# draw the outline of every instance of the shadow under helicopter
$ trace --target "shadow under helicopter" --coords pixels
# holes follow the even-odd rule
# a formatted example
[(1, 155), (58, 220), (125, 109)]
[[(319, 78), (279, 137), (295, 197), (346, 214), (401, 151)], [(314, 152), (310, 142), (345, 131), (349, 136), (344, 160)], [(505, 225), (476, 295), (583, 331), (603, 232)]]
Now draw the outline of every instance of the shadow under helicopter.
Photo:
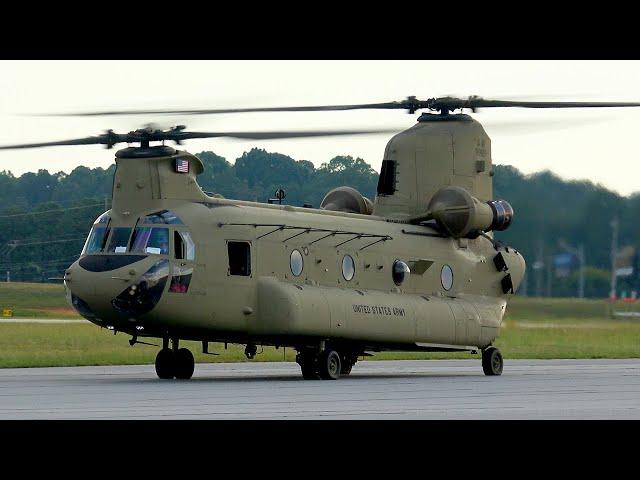
[[(227, 375), (207, 375), (199, 376), (195, 374), (190, 380), (164, 380), (156, 378), (117, 378), (117, 373), (107, 379), (95, 379), (96, 383), (106, 383), (122, 385), (161, 384), (182, 383), (187, 385), (212, 383), (219, 384), (256, 384), (275, 381), (298, 383), (303, 382), (308, 385), (326, 385), (326, 381), (320, 380), (306, 380), (298, 373), (290, 373), (292, 374), (238, 376), (234, 377)], [(348, 385), (359, 381), (372, 380), (401, 380), (423, 378), (445, 379), (449, 378), (472, 377), (487, 379), (479, 368), (479, 372), (424, 372), (391, 374), (359, 373), (353, 372), (347, 376), (341, 376), (339, 381), (331, 383)], [(86, 378), (78, 383), (86, 384)]]

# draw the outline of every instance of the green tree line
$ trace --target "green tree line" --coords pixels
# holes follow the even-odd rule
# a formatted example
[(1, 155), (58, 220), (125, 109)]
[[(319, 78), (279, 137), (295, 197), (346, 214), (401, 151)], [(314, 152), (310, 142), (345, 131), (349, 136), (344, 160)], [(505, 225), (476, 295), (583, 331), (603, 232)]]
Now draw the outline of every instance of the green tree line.
[[(588, 181), (565, 181), (548, 171), (526, 176), (513, 167), (497, 165), (494, 171), (494, 197), (508, 200), (515, 209), (514, 222), (508, 230), (497, 234), (497, 238), (515, 247), (524, 254), (530, 268), (536, 260), (541, 260), (547, 269), (551, 262), (551, 255), (562, 252), (559, 241), (575, 246), (584, 245), (587, 266), (586, 296), (601, 297), (607, 295), (610, 266), (611, 220), (616, 215), (620, 220), (619, 245), (640, 245), (640, 193), (626, 197)], [(115, 164), (106, 169), (80, 166), (69, 173), (51, 173), (44, 169), (17, 177), (6, 171), (0, 172), (0, 280), (4, 280), (8, 268), (14, 281), (42, 281), (60, 275), (79, 253), (93, 220), (109, 207)], [(362, 159), (349, 156), (338, 156), (316, 168), (313, 163), (260, 149), (252, 149), (232, 163), (210, 151), (197, 154), (205, 166), (205, 171), (197, 178), (204, 191), (220, 194), (227, 198), (266, 202), (279, 187), (288, 192), (284, 203), (295, 205), (310, 204), (317, 208), (323, 197), (330, 189), (343, 185), (351, 186), (373, 200), (376, 189), (378, 173)], [(553, 275), (544, 275), (544, 290), (540, 291), (540, 280), (528, 267), (527, 294), (550, 293), (555, 296), (575, 296), (578, 281), (576, 272), (567, 278), (557, 278)]]

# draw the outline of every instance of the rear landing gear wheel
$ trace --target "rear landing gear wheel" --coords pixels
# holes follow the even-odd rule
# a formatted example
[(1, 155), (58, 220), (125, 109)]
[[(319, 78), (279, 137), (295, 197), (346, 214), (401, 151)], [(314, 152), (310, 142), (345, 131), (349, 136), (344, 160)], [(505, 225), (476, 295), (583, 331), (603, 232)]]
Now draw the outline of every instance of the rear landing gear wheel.
[(341, 368), (340, 375), (349, 375), (353, 367), (357, 361), (357, 356), (352, 354), (342, 354), (341, 357)]
[(320, 378), (313, 363), (310, 364), (302, 365), (301, 366), (301, 371), (304, 379), (307, 380), (316, 380), (320, 379)]
[(174, 379), (174, 374), (175, 362), (174, 353), (170, 348), (164, 348), (158, 352), (155, 361), (155, 368), (157, 375), (160, 379)]
[(194, 358), (192, 354), (188, 349), (184, 348), (180, 348), (175, 354), (174, 359), (174, 363), (175, 377), (178, 379), (190, 379), (193, 375), (195, 364)]
[(300, 365), (302, 374), (305, 380), (317, 380), (320, 378), (317, 372), (316, 361), (316, 356), (314, 352), (304, 351), (299, 353), (296, 357), (296, 362)]
[(340, 355), (334, 350), (327, 349), (321, 352), (318, 358), (317, 366), (318, 368), (318, 373), (323, 380), (335, 380), (339, 378), (341, 370), (341, 362)]
[(503, 366), (503, 358), (500, 352), (497, 348), (493, 347), (489, 347), (484, 349), (482, 353), (482, 364), (485, 375), (490, 376), (498, 376), (502, 374)]

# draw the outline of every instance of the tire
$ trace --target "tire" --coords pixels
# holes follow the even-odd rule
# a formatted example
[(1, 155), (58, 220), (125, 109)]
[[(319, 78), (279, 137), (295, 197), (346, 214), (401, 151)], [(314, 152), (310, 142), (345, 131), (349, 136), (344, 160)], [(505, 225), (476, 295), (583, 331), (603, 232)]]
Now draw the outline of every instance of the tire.
[(163, 349), (158, 352), (155, 361), (155, 368), (157, 375), (160, 379), (174, 379), (175, 363), (174, 352), (170, 349)]
[(305, 380), (319, 380), (320, 378), (317, 371), (316, 372), (315, 365), (312, 364), (314, 363), (309, 362), (309, 364), (301, 365), (301, 369), (302, 375)]
[(193, 374), (195, 366), (195, 362), (192, 354), (189, 349), (184, 348), (180, 348), (175, 354), (175, 377), (178, 379), (190, 379)]
[(355, 364), (357, 360), (356, 356), (347, 355), (343, 355), (342, 357), (341, 355), (341, 368), (340, 375), (348, 375), (351, 373), (352, 369)]
[(503, 358), (500, 352), (496, 347), (490, 347), (482, 351), (482, 365), (485, 375), (490, 376), (498, 376), (502, 374), (503, 368)]
[(334, 350), (325, 350), (319, 355), (318, 362), (318, 373), (323, 380), (335, 380), (339, 378), (341, 370), (341, 362), (340, 355)]
[(320, 378), (317, 371), (316, 362), (316, 356), (315, 352), (307, 351), (303, 351), (298, 354), (296, 358), (296, 362), (300, 365), (302, 375), (305, 380), (317, 380)]

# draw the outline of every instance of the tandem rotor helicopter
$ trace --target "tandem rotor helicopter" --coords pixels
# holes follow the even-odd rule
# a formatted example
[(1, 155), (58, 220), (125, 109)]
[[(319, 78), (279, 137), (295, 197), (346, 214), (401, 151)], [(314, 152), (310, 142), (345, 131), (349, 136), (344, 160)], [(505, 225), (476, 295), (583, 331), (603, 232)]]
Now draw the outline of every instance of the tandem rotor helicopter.
[(335, 379), (350, 372), (359, 357), (383, 350), (482, 353), (482, 369), (487, 376), (503, 373), (503, 355), (491, 344), (498, 337), (508, 298), (518, 289), (525, 271), (525, 260), (516, 249), (494, 240), (492, 232), (508, 229), (515, 213), (507, 201), (493, 199), (491, 141), (478, 121), (457, 110), (499, 107), (552, 108), (609, 107), (638, 107), (640, 103), (514, 101), (445, 97), (422, 100), (410, 96), (405, 101), (376, 104), (200, 110), (158, 110), (84, 113), (63, 115), (182, 114), (383, 109), (426, 110), (412, 127), (393, 136), (386, 146), (374, 202), (347, 185), (328, 192), (318, 209), (234, 200), (204, 193), (196, 181), (204, 166), (195, 155), (163, 145), (167, 141), (220, 137), (267, 139), (374, 133), (368, 131), (256, 132), (188, 132), (183, 125), (166, 130), (146, 128), (119, 135), (111, 130), (102, 135), (65, 141), (5, 146), (0, 149), (99, 144), (110, 148), (119, 143), (139, 144), (116, 151), (111, 208), (94, 222), (79, 259), (64, 272), (66, 298), (81, 316), (99, 326), (131, 335), (131, 346), (148, 336), (163, 339), (154, 366), (161, 379), (190, 379), (194, 371), (194, 356), (179, 340), (200, 340), (205, 354), (211, 342), (244, 344), (246, 357), (254, 358), (258, 345), (294, 347), (304, 379)]

